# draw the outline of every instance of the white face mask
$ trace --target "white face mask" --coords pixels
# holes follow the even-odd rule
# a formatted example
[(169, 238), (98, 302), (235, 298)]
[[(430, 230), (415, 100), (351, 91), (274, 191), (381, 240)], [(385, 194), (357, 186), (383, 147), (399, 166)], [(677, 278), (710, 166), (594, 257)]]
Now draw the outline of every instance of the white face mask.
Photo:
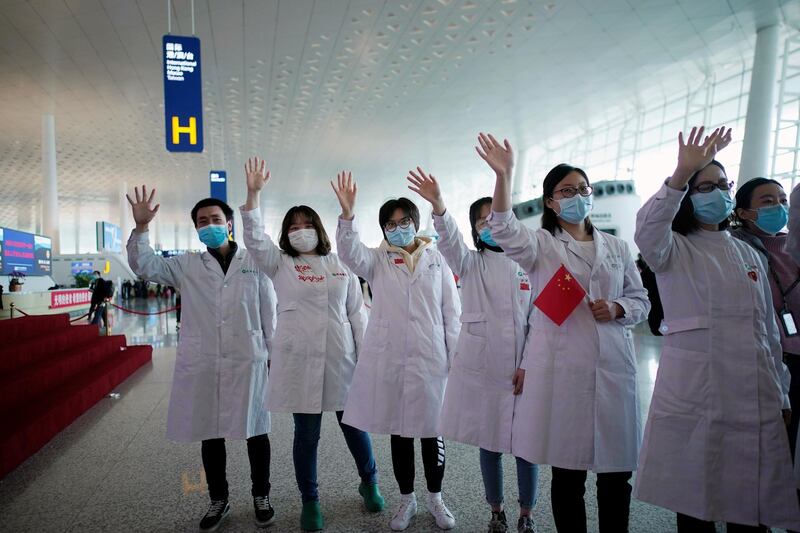
[(307, 253), (312, 251), (317, 247), (319, 240), (315, 229), (300, 229), (289, 233), (289, 239), (290, 243), (294, 249), (301, 253)]

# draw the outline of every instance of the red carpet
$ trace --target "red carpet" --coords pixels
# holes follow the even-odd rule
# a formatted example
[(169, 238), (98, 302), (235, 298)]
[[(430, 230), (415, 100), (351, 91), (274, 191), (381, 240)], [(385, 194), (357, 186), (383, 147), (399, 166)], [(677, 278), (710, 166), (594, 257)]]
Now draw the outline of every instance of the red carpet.
[(97, 325), (70, 325), (68, 315), (61, 315), (39, 316), (0, 321), (0, 479), (36, 452), (52, 438), (100, 400), (140, 367), (151, 360), (152, 346), (127, 346), (124, 335), (100, 337)]

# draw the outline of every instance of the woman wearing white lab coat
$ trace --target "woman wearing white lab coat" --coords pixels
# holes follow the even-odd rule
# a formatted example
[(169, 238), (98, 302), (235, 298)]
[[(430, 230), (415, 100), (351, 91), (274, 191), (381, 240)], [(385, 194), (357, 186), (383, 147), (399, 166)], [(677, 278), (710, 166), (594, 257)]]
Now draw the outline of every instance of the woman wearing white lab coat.
[(368, 248), (362, 243), (353, 219), (356, 189), (351, 176), (343, 173), (338, 176), (338, 185), (331, 183), (342, 207), (337, 233), (337, 247), (342, 260), (370, 284), (373, 300), (369, 323), (345, 411), (345, 422), (369, 432), (391, 435), (393, 467), (403, 498), (389, 526), (396, 530), (404, 530), (416, 512), (413, 439), (420, 438), (428, 490), (427, 506), (441, 529), (453, 528), (455, 521), (441, 499), (441, 484), (444, 472), (445, 455), (444, 444), (438, 433), (439, 416), (450, 363), (459, 333), (460, 304), (452, 272), (429, 239), (415, 236), (419, 226), (419, 211), (410, 200), (403, 198), (386, 202), (379, 211), (379, 223), (386, 239), (379, 248)]
[[(448, 379), (440, 421), (440, 432), (444, 438), (480, 447), (480, 463), (486, 498), (492, 509), (489, 532), (507, 531), (507, 521), (503, 507), (502, 454), (511, 452), (512, 423), (515, 413), (517, 395), (522, 391), (525, 373), (520, 364), (532, 314), (532, 294), (528, 277), (518, 264), (506, 257), (491, 236), (486, 220), (491, 210), (492, 197), (481, 198), (470, 206), (469, 215), (472, 237), (477, 251), (468, 248), (450, 211), (446, 209), (436, 178), (419, 168), (409, 176), (410, 188), (432, 204), (435, 229), (439, 236), (437, 246), (460, 281), (462, 309), (460, 334)], [(517, 530), (521, 533), (534, 532), (531, 511), (537, 500), (538, 466), (518, 457), (516, 461), (518, 480), (520, 511)]]
[(211, 198), (199, 201), (192, 211), (192, 217), (202, 242), (208, 246), (208, 251), (166, 258), (156, 254), (150, 245), (148, 226), (160, 206), (151, 207), (155, 190), (148, 196), (143, 185), (141, 193), (137, 187), (135, 202), (128, 196), (137, 226), (126, 244), (130, 268), (141, 278), (178, 288), (183, 293), (183, 326), (178, 343), (167, 420), (167, 437), (175, 441), (200, 442), (211, 504), (200, 525), (200, 531), (214, 530), (230, 511), (225, 465), (226, 460), (225, 439), (247, 439), (257, 523), (262, 526), (270, 524), (275, 514), (269, 503), (270, 417), (266, 404), (268, 393), (268, 359), (274, 327), (276, 297), (271, 282), (260, 270), (249, 253), (228, 239), (233, 216), (233, 210), (223, 202)]
[(641, 436), (634, 344), (631, 327), (647, 317), (650, 305), (628, 245), (622, 240), (593, 228), (587, 216), (591, 208), (591, 187), (583, 170), (562, 164), (549, 171), (543, 183), (544, 213), (539, 231), (522, 226), (511, 211), (511, 182), (514, 156), (507, 141), (502, 145), (492, 137), (480, 134), (478, 152), (497, 174), (492, 213), (487, 220), (493, 237), (505, 253), (528, 273), (534, 293), (540, 294), (563, 264), (588, 294), (559, 327), (537, 307), (522, 364), (526, 381), (516, 411), (526, 415), (513, 418), (512, 453), (536, 464), (550, 464), (553, 468), (551, 495), (555, 525), (561, 533), (586, 531), (584, 485), (588, 469), (596, 472), (600, 532), (627, 532), (631, 488), (628, 480), (636, 466)]
[(277, 324), (270, 369), (272, 385), (268, 405), (270, 411), (293, 413), (295, 425), (293, 453), (295, 472), (303, 503), (301, 527), (308, 531), (323, 529), (324, 522), (319, 504), (317, 477), (317, 451), (322, 413), (334, 410), (363, 482), (358, 488), (369, 511), (376, 512), (383, 508), (383, 500), (377, 487), (377, 471), (369, 437), (366, 433), (341, 422), (358, 354), (362, 349), (366, 317), (359, 280), (331, 250), (328, 238), (317, 212), (306, 206), (296, 206), (289, 210), (283, 220), (279, 249), (265, 232), (260, 209), (260, 192), (271, 176), (264, 169), (264, 161), (256, 158), (248, 161), (245, 169), (248, 188), (247, 203), (241, 210), (245, 242), (252, 258), (273, 281), (277, 295)]
[(662, 328), (664, 343), (645, 433), (636, 486), (636, 498), (678, 512), (678, 531), (714, 531), (714, 521), (729, 522), (728, 531), (759, 531), (759, 525), (800, 530), (800, 511), (795, 493), (788, 442), (782, 411), (788, 408), (788, 376), (780, 361), (782, 351), (773, 310), (767, 271), (757, 251), (724, 230), (733, 207), (730, 182), (720, 164), (712, 164), (714, 155), (731, 141), (730, 131), (717, 130), (703, 140), (703, 128), (694, 128), (685, 144), (680, 134), (678, 165), (671, 177), (638, 213), (635, 239), (644, 258), (656, 274), (664, 309)]

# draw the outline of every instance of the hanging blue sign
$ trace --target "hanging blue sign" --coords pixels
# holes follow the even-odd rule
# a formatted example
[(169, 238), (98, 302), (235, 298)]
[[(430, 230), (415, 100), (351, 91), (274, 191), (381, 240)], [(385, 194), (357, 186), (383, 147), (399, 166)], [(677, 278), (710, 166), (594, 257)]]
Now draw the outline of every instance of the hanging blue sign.
[(210, 173), (210, 197), (217, 199), (227, 203), (227, 182), (226, 171), (218, 170), (212, 170)]
[(164, 100), (166, 140), (166, 149), (171, 152), (203, 152), (203, 121), (200, 40), (196, 37), (168, 35), (163, 36), (162, 45), (164, 85)]

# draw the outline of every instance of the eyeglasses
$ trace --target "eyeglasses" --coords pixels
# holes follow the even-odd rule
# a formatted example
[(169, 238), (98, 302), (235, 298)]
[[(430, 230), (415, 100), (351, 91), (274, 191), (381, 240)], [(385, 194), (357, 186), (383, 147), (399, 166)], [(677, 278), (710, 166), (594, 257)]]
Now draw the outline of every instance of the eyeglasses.
[(702, 193), (707, 193), (711, 192), (717, 188), (724, 191), (727, 191), (732, 189), (734, 185), (734, 181), (728, 181), (723, 179), (716, 183), (710, 182), (705, 182), (693, 188), (692, 190)]
[(564, 198), (571, 198), (578, 194), (584, 197), (589, 197), (592, 193), (594, 189), (590, 186), (582, 186), (577, 188), (575, 187), (569, 186), (555, 191), (554, 190), (554, 194), (560, 192)]
[(405, 217), (398, 222), (389, 221), (384, 225), (384, 229), (389, 232), (393, 232), (399, 227), (403, 229), (409, 228), (413, 220), (409, 217)]

